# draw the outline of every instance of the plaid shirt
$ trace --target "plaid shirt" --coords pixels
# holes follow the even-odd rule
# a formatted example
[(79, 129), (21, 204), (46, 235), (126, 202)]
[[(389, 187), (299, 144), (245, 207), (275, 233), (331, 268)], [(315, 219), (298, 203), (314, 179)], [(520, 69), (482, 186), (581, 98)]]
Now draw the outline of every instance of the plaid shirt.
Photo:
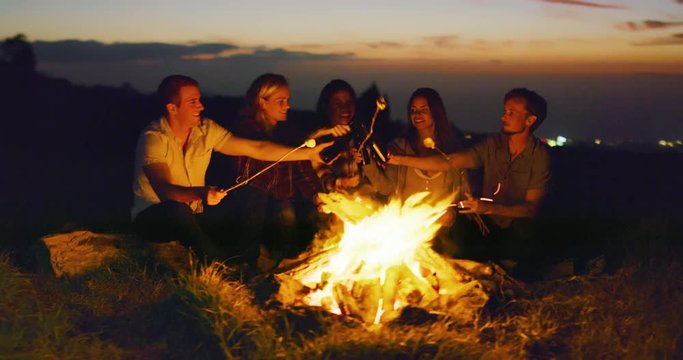
[[(296, 195), (297, 191), (307, 199), (312, 200), (317, 193), (322, 191), (321, 183), (314, 170), (310, 161), (289, 161), (279, 163), (272, 168), (250, 181), (248, 185), (262, 190), (278, 200), (292, 200)], [(266, 140), (270, 138), (253, 118), (241, 117), (237, 122), (233, 130), (236, 135), (251, 139)], [(235, 159), (236, 173), (240, 174), (239, 182), (269, 166), (273, 162), (257, 160), (242, 156)]]

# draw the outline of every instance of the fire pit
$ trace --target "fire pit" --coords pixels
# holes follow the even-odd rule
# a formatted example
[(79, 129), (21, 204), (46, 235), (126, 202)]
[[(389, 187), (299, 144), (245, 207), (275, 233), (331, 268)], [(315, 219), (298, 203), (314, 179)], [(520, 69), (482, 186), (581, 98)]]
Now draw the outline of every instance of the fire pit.
[(332, 236), (319, 236), (317, 249), (280, 268), (274, 276), (281, 285), (277, 297), (285, 306), (318, 306), (332, 313), (360, 318), (366, 323), (380, 323), (394, 320), (406, 306), (417, 307), (466, 321), (475, 319), (489, 299), (489, 294), (496, 285), (491, 279), (504, 273), (496, 266), (469, 261), (448, 259), (431, 249), (431, 242), (440, 227), (439, 218), (445, 214), (452, 199), (446, 199), (436, 204), (429, 204), (423, 201), (428, 193), (415, 194), (405, 201), (393, 200), (384, 206), (370, 199), (335, 193), (321, 195), (324, 210), (334, 214), (342, 223), (337, 231), (332, 231)]

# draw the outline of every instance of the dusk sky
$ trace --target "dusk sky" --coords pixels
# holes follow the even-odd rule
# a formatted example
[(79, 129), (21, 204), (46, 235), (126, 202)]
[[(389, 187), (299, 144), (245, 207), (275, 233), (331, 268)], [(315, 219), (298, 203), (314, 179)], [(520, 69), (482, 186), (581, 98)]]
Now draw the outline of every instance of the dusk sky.
[(242, 96), (253, 78), (266, 71), (283, 73), (291, 82), (293, 107), (311, 110), (324, 83), (334, 78), (345, 78), (360, 92), (375, 81), (393, 104), (393, 117), (405, 119), (405, 103), (413, 89), (426, 86), (437, 88), (446, 102), (450, 119), (466, 131), (498, 131), (502, 95), (511, 87), (524, 86), (538, 91), (550, 101), (549, 120), (538, 130), (541, 137), (560, 134), (579, 139), (683, 139), (683, 0), (575, 0), (343, 1), (109, 1), (0, 0), (0, 36), (7, 37), (23, 32), (34, 45), (39, 71), (84, 85), (129, 83), (141, 92), (151, 92), (164, 75), (181, 72), (199, 79), (205, 93)]

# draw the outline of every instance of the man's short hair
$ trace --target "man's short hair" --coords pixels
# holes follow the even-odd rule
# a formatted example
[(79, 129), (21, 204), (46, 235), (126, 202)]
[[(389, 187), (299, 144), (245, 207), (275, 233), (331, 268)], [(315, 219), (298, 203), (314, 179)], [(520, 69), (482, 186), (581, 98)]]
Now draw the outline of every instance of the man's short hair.
[(532, 115), (536, 116), (537, 119), (532, 126), (532, 131), (539, 127), (546, 117), (547, 113), (547, 102), (542, 96), (535, 92), (526, 88), (514, 88), (505, 94), (504, 101), (505, 103), (510, 99), (523, 99), (525, 102), (526, 110)]
[(161, 105), (165, 108), (166, 104), (172, 103), (178, 106), (180, 105), (180, 98), (179, 100), (180, 89), (185, 86), (193, 86), (200, 87), (197, 81), (189, 76), (174, 74), (164, 78), (158, 87), (157, 94)]

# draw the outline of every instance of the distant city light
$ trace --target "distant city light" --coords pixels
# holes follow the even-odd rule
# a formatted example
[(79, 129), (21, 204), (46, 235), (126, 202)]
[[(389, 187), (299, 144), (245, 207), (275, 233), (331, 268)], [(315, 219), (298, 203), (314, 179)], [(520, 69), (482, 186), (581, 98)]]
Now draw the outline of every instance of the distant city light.
[(658, 145), (664, 147), (670, 147), (672, 148), (681, 145), (681, 140), (679, 140), (671, 141), (662, 139), (658, 141)]
[(548, 138), (544, 139), (547, 145), (551, 147), (559, 146), (563, 146), (567, 143), (572, 141), (571, 140), (563, 136), (559, 135), (554, 139), (552, 139)]
[[(539, 137), (540, 141), (545, 143), (550, 147), (559, 147), (572, 146), (575, 144), (575, 140), (562, 135), (558, 135), (553, 138)], [(683, 140), (675, 139), (661, 139), (657, 141), (657, 146), (667, 148), (672, 148), (683, 152)], [(592, 141), (594, 145), (607, 146), (617, 146), (622, 144), (626, 145), (630, 142), (615, 142), (599, 138), (593, 138)], [(468, 139), (472, 137), (469, 133), (464, 136)], [(576, 144), (587, 144), (584, 142), (579, 140)]]

